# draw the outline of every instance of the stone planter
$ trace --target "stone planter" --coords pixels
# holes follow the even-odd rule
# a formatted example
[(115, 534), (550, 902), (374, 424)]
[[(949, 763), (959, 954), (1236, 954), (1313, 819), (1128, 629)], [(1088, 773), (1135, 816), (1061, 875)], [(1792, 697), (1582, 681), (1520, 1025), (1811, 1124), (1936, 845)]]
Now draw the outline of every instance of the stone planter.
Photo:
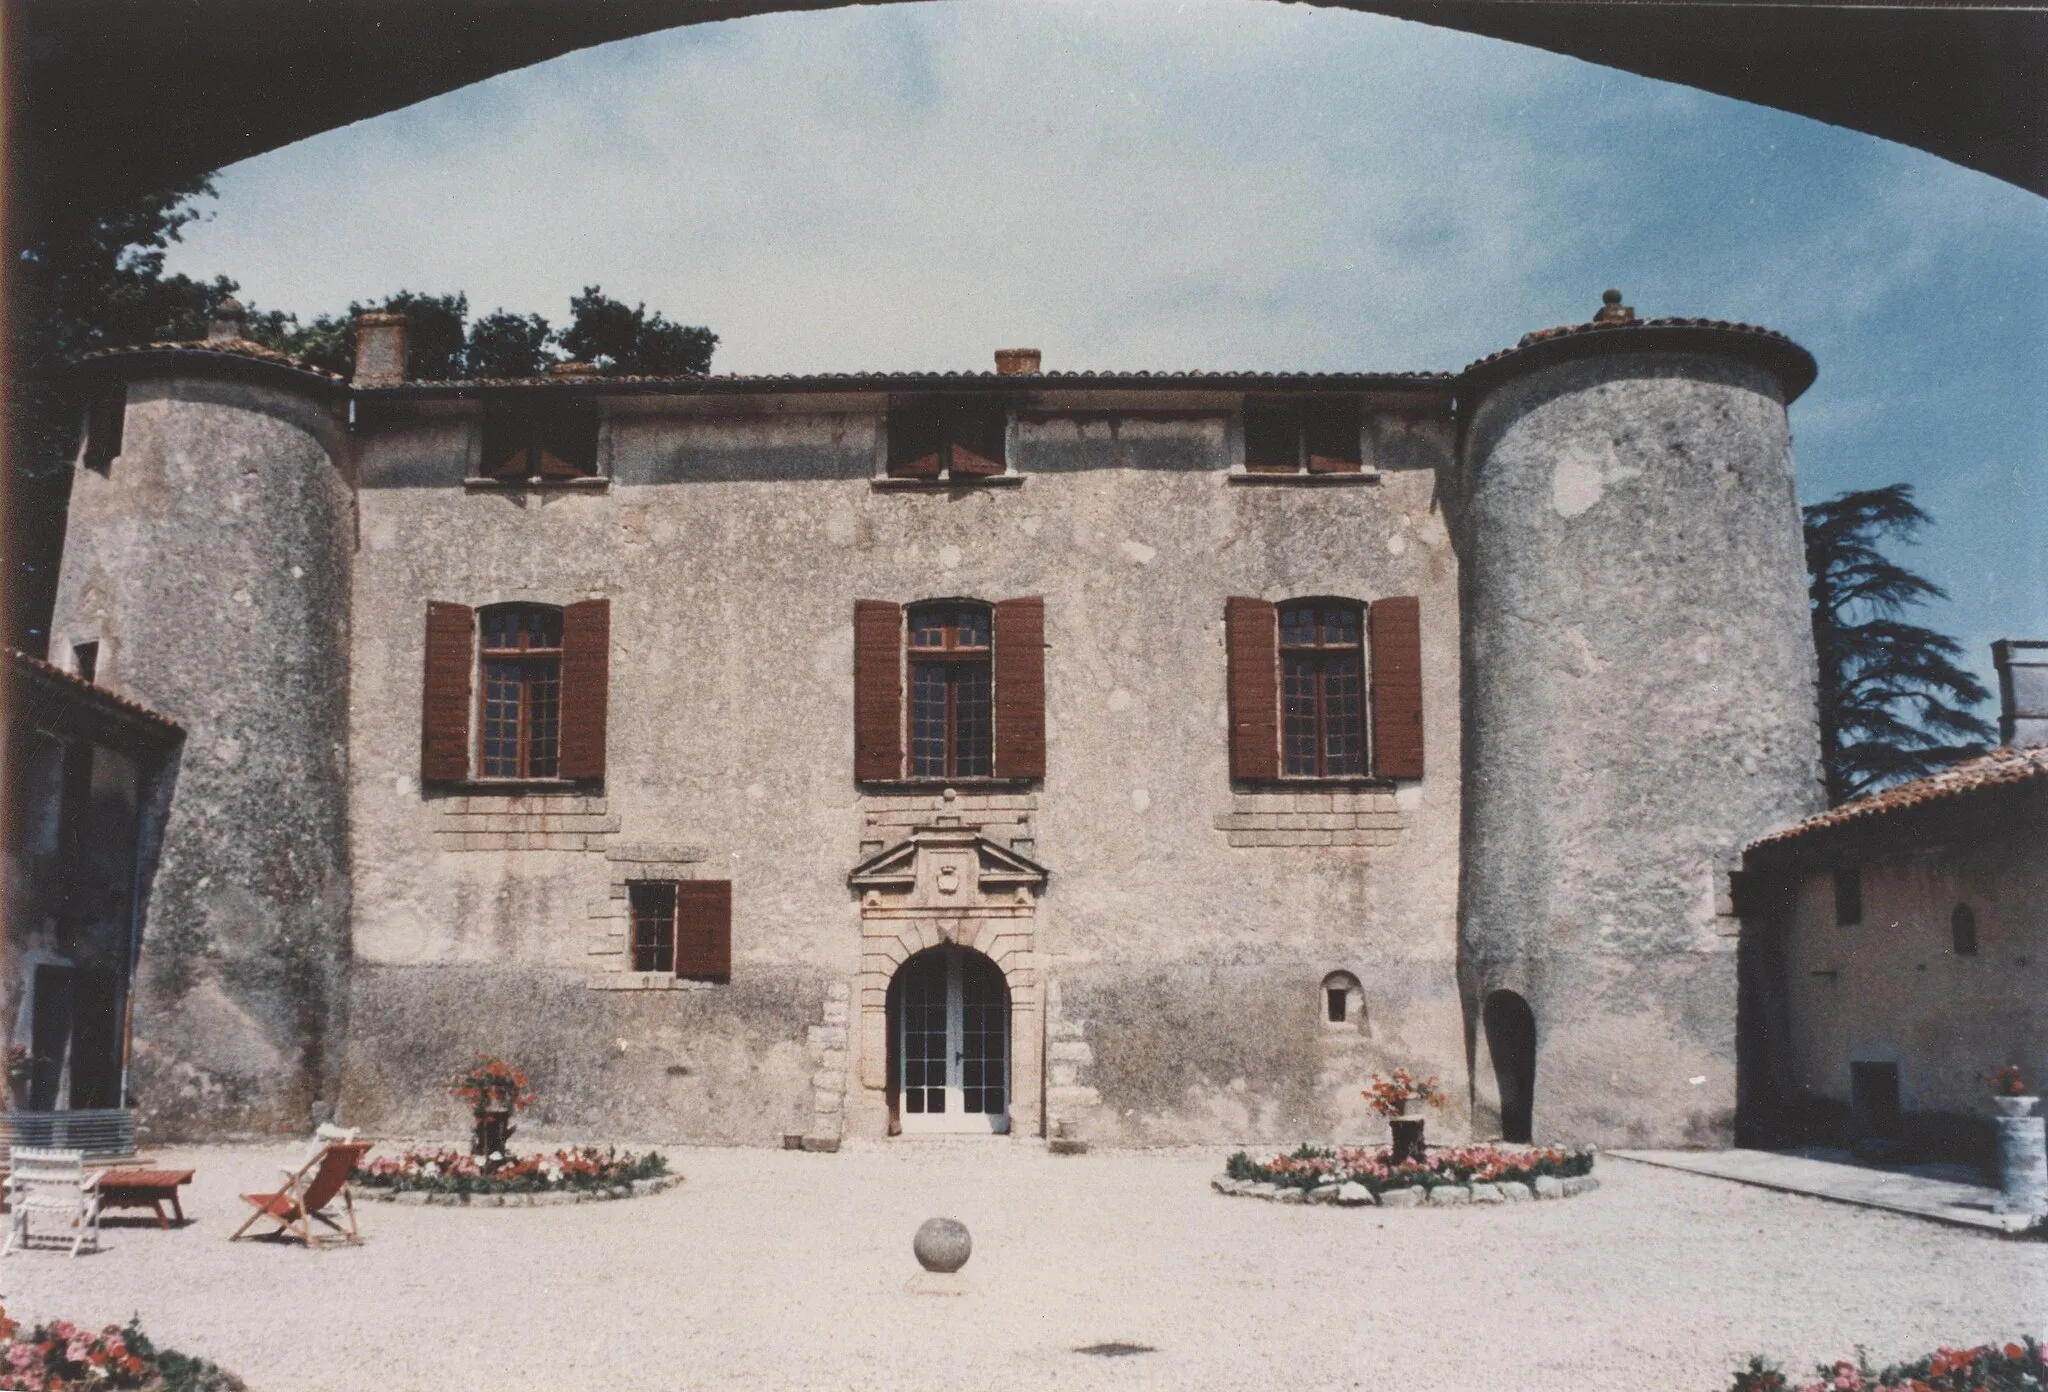
[(2027, 1117), (2033, 1115), (2040, 1100), (2038, 1096), (2030, 1095), (1995, 1095), (1993, 1099), (1994, 1106), (2002, 1117)]

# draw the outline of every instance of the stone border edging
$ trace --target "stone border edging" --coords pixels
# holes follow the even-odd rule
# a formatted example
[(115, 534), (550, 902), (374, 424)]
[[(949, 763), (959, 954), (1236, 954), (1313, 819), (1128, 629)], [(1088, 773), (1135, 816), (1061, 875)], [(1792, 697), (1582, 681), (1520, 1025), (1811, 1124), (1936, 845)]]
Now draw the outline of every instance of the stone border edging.
[(1591, 1174), (1564, 1178), (1548, 1175), (1537, 1176), (1531, 1186), (1517, 1181), (1396, 1187), (1384, 1191), (1376, 1198), (1367, 1187), (1350, 1181), (1340, 1184), (1325, 1184), (1309, 1190), (1262, 1181), (1238, 1180), (1222, 1174), (1211, 1180), (1211, 1187), (1221, 1195), (1258, 1198), (1284, 1204), (1312, 1204), (1346, 1206), (1381, 1206), (1393, 1208), (1435, 1207), (1524, 1202), (1569, 1198), (1597, 1190), (1600, 1181)]
[(489, 1194), (469, 1194), (420, 1190), (371, 1189), (365, 1191), (373, 1202), (394, 1203), (403, 1205), (493, 1208), (500, 1207), (546, 1207), (610, 1201), (648, 1196), (679, 1185), (683, 1180), (683, 1175), (665, 1175), (594, 1190), (525, 1191)]

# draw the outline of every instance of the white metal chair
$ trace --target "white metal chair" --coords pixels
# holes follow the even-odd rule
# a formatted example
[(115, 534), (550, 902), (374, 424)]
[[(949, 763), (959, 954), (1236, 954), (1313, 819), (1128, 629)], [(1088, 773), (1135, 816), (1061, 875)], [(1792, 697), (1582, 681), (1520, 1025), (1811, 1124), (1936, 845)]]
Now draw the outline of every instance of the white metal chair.
[[(11, 1212), (8, 1236), (0, 1251), (2, 1257), (20, 1246), (26, 1248), (42, 1241), (60, 1245), (69, 1242), (72, 1257), (86, 1249), (98, 1251), (100, 1205), (97, 1191), (98, 1173), (87, 1175), (82, 1151), (12, 1147), (8, 1173), (6, 1184)], [(58, 1232), (39, 1234), (33, 1230), (37, 1220), (63, 1225)]]

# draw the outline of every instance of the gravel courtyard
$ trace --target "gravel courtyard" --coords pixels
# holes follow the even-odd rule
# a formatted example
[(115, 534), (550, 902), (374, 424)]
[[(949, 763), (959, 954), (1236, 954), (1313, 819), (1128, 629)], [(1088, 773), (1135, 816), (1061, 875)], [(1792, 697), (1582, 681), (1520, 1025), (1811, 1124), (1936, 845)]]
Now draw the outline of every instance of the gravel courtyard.
[[(109, 1227), (101, 1255), (15, 1254), (0, 1263), (0, 1287), (10, 1316), (117, 1323), (138, 1312), (152, 1338), (234, 1368), (259, 1392), (755, 1388), (1197, 1388), (1630, 1389), (1722, 1391), (1731, 1367), (1758, 1350), (1799, 1369), (1863, 1343), (1878, 1360), (2048, 1328), (2048, 1243), (2012, 1240), (1605, 1158), (1598, 1192), (1571, 1200), (1481, 1209), (1397, 1210), (1284, 1207), (1211, 1193), (1223, 1151), (1104, 1153), (1065, 1159), (1011, 1143), (892, 1143), (827, 1155), (726, 1149), (668, 1151), (687, 1182), (655, 1197), (573, 1207), (475, 1210), (361, 1204), (364, 1246), (318, 1252), (224, 1239), (242, 1219), (235, 1192), (267, 1185), (293, 1147), (221, 1147), (162, 1152), (163, 1162), (200, 1171), (185, 1200), (193, 1224), (167, 1233), (130, 1216)], [(975, 1237), (964, 1297), (909, 1294), (911, 1233), (931, 1215), (960, 1217)], [(1076, 1350), (1115, 1341), (1155, 1350), (1110, 1358)]]

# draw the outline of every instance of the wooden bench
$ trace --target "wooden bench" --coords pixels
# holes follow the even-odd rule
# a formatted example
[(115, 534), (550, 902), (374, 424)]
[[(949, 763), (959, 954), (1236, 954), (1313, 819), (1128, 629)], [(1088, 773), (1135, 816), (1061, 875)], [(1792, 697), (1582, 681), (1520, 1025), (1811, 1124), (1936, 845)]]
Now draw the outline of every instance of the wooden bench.
[(160, 1227), (167, 1230), (170, 1225), (162, 1208), (167, 1200), (178, 1223), (182, 1226), (186, 1220), (179, 1199), (178, 1188), (192, 1181), (195, 1171), (158, 1169), (108, 1169), (100, 1173), (97, 1186), (100, 1209), (148, 1207), (152, 1209)]

